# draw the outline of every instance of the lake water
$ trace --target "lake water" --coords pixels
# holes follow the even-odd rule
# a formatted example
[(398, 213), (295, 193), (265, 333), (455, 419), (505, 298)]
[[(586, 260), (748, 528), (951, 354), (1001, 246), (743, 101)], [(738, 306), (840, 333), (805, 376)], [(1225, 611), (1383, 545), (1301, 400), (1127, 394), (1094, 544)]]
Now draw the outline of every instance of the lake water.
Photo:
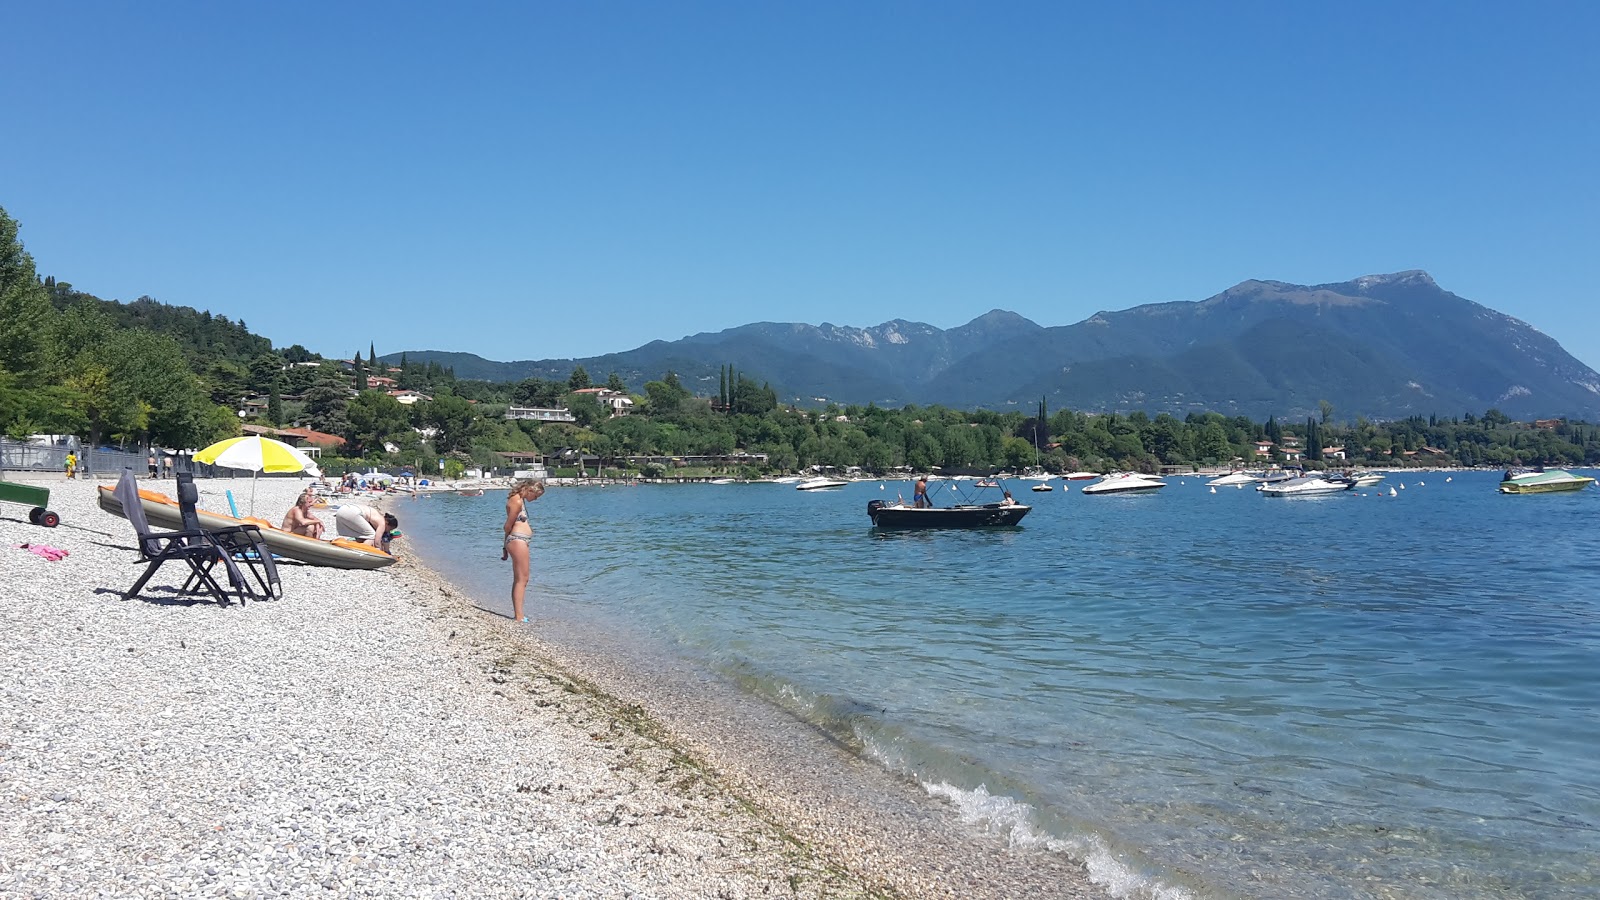
[[(1089, 862), (1098, 879), (1135, 897), (1600, 897), (1600, 489), (1565, 495), (1499, 496), (1496, 473), (1391, 474), (1382, 487), (1319, 498), (1280, 499), (1176, 477), (1156, 495), (1088, 497), (1058, 481), (1054, 493), (1013, 492), (1036, 507), (1020, 528), (998, 531), (875, 533), (864, 511), (868, 500), (911, 495), (909, 482), (861, 482), (833, 492), (800, 492), (785, 484), (554, 488), (533, 506), (537, 534), (530, 610), (550, 622), (628, 634), (642, 652), (679, 654), (840, 738), (843, 744), (950, 800), (951, 812), (1014, 841)], [(479, 497), (435, 496), (397, 508), (420, 556), (490, 608), (508, 609), (509, 565), (497, 562), (504, 491)]]

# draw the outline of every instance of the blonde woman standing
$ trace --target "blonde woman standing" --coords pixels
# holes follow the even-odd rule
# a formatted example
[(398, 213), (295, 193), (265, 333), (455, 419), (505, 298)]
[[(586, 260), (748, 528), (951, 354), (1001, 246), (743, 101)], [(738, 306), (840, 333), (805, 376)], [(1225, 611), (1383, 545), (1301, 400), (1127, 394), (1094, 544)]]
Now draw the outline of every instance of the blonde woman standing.
[(507, 499), (502, 560), (509, 558), (513, 564), (513, 578), (512, 595), (513, 617), (516, 621), (525, 623), (530, 620), (524, 613), (524, 595), (530, 572), (530, 544), (533, 533), (529, 520), (527, 504), (539, 498), (545, 492), (545, 482), (537, 479), (524, 479), (515, 483)]

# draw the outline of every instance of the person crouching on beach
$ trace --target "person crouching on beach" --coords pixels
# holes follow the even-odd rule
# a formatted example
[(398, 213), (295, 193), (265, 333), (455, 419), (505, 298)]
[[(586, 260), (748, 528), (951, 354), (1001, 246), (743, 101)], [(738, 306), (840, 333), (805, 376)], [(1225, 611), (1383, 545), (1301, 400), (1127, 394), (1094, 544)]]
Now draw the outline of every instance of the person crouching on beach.
[(513, 567), (512, 606), (514, 620), (525, 623), (530, 621), (524, 612), (524, 595), (530, 572), (530, 544), (533, 531), (529, 522), (527, 504), (539, 498), (545, 492), (545, 482), (537, 479), (525, 479), (517, 482), (513, 487), (506, 502), (506, 516), (503, 528), (505, 535), (501, 560), (511, 559)]
[(314, 502), (314, 494), (308, 489), (299, 496), (294, 507), (290, 509), (284, 518), (281, 527), (284, 531), (320, 539), (325, 526), (310, 510)]
[(394, 515), (380, 512), (372, 507), (363, 504), (347, 503), (340, 506), (335, 515), (336, 530), (339, 536), (365, 543), (387, 552), (392, 538), (398, 535), (398, 520)]

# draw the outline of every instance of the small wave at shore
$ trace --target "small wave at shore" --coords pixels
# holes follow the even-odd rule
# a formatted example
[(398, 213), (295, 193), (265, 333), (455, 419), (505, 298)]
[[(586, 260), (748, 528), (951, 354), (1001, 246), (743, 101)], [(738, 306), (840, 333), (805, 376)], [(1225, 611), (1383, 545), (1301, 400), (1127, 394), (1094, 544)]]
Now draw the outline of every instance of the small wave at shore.
[(1062, 853), (1084, 863), (1092, 882), (1104, 887), (1112, 897), (1142, 900), (1195, 900), (1195, 895), (1186, 889), (1165, 884), (1160, 878), (1122, 860), (1100, 836), (1062, 837), (1048, 835), (1036, 829), (1034, 807), (1008, 796), (991, 794), (984, 785), (968, 790), (943, 782), (921, 782), (929, 795), (949, 802), (964, 823), (1004, 838), (1014, 847)]
[(1005, 793), (992, 793), (984, 781), (971, 788), (960, 787), (934, 773), (1002, 780), (998, 773), (986, 772), (974, 761), (955, 758), (934, 747), (921, 745), (859, 702), (836, 696), (805, 691), (792, 683), (757, 676), (747, 661), (740, 664), (737, 680), (748, 690), (764, 696), (840, 744), (890, 772), (913, 780), (931, 797), (944, 801), (963, 825), (1015, 849), (1058, 854), (1083, 865), (1091, 880), (1113, 897), (1134, 900), (1196, 900), (1196, 893), (1174, 883), (1135, 851), (1114, 849), (1104, 836), (1080, 823), (1065, 823), (1053, 829), (1042, 824), (1036, 806)]

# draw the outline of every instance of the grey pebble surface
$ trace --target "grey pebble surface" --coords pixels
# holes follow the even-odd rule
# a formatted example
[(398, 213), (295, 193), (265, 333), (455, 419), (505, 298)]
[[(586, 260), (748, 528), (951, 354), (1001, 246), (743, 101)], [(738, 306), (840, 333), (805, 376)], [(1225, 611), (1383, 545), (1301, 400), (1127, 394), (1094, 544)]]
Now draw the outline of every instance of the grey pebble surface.
[[(283, 564), (284, 600), (226, 605), (176, 594), (187, 568), (165, 564), (140, 599), (120, 599), (140, 573), (129, 524), (98, 509), (92, 481), (46, 483), (63, 527), (33, 527), (19, 506), (0, 510), (0, 896), (744, 897), (865, 894), (865, 888), (817, 864), (772, 826), (702, 779), (689, 790), (670, 750), (616, 722), (604, 702), (520, 656), (495, 623), (463, 609), (422, 568), (404, 562), (374, 573)], [(266, 478), (256, 487), (255, 510), (287, 510), (302, 483)], [(203, 508), (227, 509), (223, 489), (248, 497), (248, 482), (201, 481)], [(52, 562), (16, 545), (38, 542), (70, 551)]]
[[(128, 523), (97, 508), (94, 481), (45, 481), (64, 524), (53, 530), (30, 525), (21, 506), (0, 505), (0, 896), (227, 897), (1102, 897), (1074, 862), (1019, 855), (973, 838), (894, 779), (817, 747), (758, 727), (743, 733), (693, 697), (630, 696), (601, 661), (573, 659), (472, 606), (437, 575), (409, 558), (377, 572), (282, 564), (283, 600), (224, 605), (175, 593), (187, 570), (180, 562), (165, 565), (138, 599), (120, 597), (141, 572)], [(304, 484), (274, 477), (255, 485), (254, 510), (275, 522)], [(248, 498), (249, 481), (199, 481), (202, 508), (228, 509), (224, 490)], [(52, 562), (17, 546), (32, 541), (68, 550), (67, 558)], [(842, 794), (874, 794), (865, 809)], [(171, 494), (171, 481), (140, 484)]]

